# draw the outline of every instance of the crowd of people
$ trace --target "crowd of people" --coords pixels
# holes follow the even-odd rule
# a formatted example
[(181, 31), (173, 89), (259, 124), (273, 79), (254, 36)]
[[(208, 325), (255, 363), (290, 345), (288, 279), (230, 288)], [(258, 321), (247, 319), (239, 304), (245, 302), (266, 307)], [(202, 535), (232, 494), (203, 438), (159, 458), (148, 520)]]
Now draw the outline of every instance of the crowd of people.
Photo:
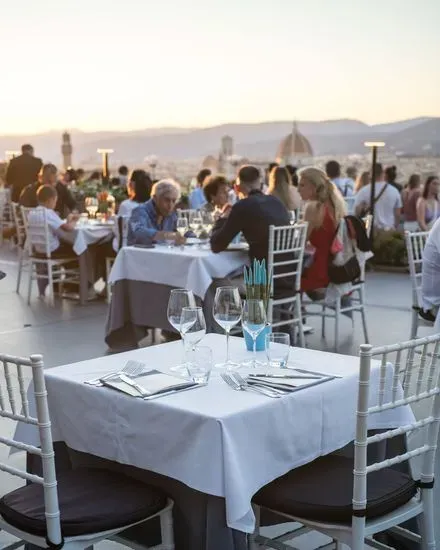
[[(241, 233), (249, 244), (251, 258), (261, 260), (267, 257), (269, 225), (289, 225), (293, 214), (304, 206), (304, 220), (308, 222), (308, 240), (313, 250), (312, 259), (303, 273), (302, 290), (314, 298), (320, 298), (329, 283), (328, 274), (329, 261), (334, 252), (332, 246), (339, 223), (347, 214), (347, 200), (353, 201), (355, 214), (361, 218), (370, 212), (371, 178), (369, 172), (358, 173), (350, 166), (343, 177), (340, 164), (333, 160), (326, 164), (325, 170), (313, 167), (298, 169), (292, 165), (283, 166), (271, 163), (263, 175), (257, 167), (250, 165), (241, 166), (233, 183), (221, 174), (214, 174), (207, 168), (197, 174), (195, 189), (188, 196), (189, 208), (212, 214), (214, 225), (210, 239), (212, 251), (216, 253), (225, 249)], [(78, 176), (78, 171), (68, 170), (60, 179), (54, 164), (44, 164), (34, 154), (32, 146), (24, 145), (20, 156), (10, 162), (6, 175), (6, 185), (11, 188), (12, 200), (26, 207), (36, 207), (48, 210), (47, 220), (57, 236), (51, 240), (51, 253), (65, 253), (72, 242), (66, 234), (73, 226), (78, 216), (76, 202), (69, 188)], [(148, 245), (160, 241), (172, 241), (179, 246), (185, 239), (177, 230), (177, 208), (181, 195), (180, 185), (170, 178), (153, 183), (148, 173), (141, 169), (135, 169), (130, 173), (128, 167), (121, 166), (112, 185), (126, 186), (128, 198), (119, 205), (118, 219), (128, 219), (128, 245)], [(440, 216), (438, 192), (439, 178), (431, 175), (423, 184), (420, 175), (413, 174), (405, 186), (398, 183), (396, 166), (387, 167), (377, 164), (375, 168), (375, 227), (379, 230), (397, 229), (402, 226), (411, 230), (428, 230)], [(121, 224), (116, 222), (114, 236), (100, 245), (96, 253), (99, 273), (105, 278), (105, 271), (102, 266), (106, 257), (115, 255), (121, 246)], [(99, 179), (101, 174), (97, 173), (89, 177)]]

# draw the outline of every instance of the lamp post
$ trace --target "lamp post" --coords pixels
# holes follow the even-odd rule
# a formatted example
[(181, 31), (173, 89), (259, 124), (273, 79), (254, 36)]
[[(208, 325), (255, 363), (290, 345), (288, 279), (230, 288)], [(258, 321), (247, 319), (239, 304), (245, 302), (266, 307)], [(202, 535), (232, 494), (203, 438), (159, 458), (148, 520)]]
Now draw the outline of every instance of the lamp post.
[(371, 249), (373, 246), (374, 224), (374, 215), (376, 195), (375, 190), (376, 179), (377, 175), (376, 171), (377, 157), (377, 149), (385, 146), (385, 142), (375, 142), (365, 142), (364, 145), (366, 147), (371, 148), (372, 154), (371, 184), (370, 203), (370, 212), (372, 217), (371, 222), (371, 230), (370, 237)]
[(97, 148), (97, 153), (102, 155), (102, 176), (103, 184), (107, 186), (109, 183), (109, 154), (113, 153), (115, 151), (112, 149), (107, 149), (99, 148), (98, 150)]
[(145, 159), (149, 166), (151, 171), (151, 179), (154, 181), (156, 178), (156, 167), (158, 163), (158, 158), (156, 155), (152, 154), (153, 155), (148, 155)]

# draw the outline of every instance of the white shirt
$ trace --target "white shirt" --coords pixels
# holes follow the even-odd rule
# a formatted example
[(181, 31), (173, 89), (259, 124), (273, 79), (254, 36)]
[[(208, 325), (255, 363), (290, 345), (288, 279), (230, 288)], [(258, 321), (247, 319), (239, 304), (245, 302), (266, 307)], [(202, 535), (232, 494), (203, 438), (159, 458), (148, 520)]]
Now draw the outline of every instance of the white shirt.
[(423, 253), (422, 272), (422, 305), (423, 309), (428, 310), (440, 306), (440, 218), (435, 223), (429, 234)]
[(46, 252), (44, 232), (41, 228), (44, 227), (44, 212), (49, 230), (48, 234), (49, 242), (49, 248), (50, 252), (54, 252), (60, 245), (60, 241), (56, 233), (64, 223), (64, 222), (55, 211), (40, 205), (32, 210), (29, 214), (28, 220), (29, 230), (31, 234), (31, 239), (35, 249), (39, 253), (45, 254)]
[[(118, 212), (118, 217), (125, 217), (130, 218), (133, 210), (142, 204), (137, 202), (130, 199), (126, 199), (120, 204)], [(117, 221), (114, 226), (114, 237), (112, 243), (113, 250), (118, 253), (119, 247), (119, 227)]]
[[(395, 209), (402, 207), (402, 202), (400, 194), (395, 187), (382, 181), (375, 184), (375, 194), (376, 200), (374, 208), (374, 226), (381, 229), (390, 229), (394, 228), (396, 224), (395, 213), (394, 214)], [(368, 185), (360, 189), (359, 191), (355, 196), (355, 209), (363, 203), (370, 207), (371, 184)], [(377, 200), (385, 184), (387, 187), (378, 200)]]
[(347, 178), (339, 177), (331, 180), (336, 186), (344, 197), (351, 196), (353, 195), (354, 191), (354, 182), (351, 178)]

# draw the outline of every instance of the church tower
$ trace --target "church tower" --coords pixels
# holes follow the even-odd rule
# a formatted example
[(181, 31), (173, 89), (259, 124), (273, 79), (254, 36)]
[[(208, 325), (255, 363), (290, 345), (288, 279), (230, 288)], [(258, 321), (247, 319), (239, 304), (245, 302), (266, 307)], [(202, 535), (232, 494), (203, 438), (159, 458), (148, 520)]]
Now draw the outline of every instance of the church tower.
[(71, 142), (70, 134), (68, 132), (64, 132), (62, 138), (62, 145), (61, 150), (63, 158), (63, 165), (65, 171), (72, 166), (72, 154), (73, 150)]

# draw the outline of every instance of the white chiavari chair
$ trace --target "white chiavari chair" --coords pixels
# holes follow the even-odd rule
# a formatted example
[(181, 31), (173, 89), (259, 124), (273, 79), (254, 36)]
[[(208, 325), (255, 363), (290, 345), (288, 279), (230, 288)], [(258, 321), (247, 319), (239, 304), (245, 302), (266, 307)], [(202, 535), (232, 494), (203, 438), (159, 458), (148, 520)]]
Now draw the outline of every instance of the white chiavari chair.
[(59, 258), (52, 257), (50, 247), (50, 228), (47, 222), (46, 213), (44, 209), (27, 208), (22, 206), (21, 211), (26, 233), (26, 245), (29, 257), (29, 263), (28, 304), (30, 303), (33, 281), (44, 280), (48, 281), (51, 302), (54, 303), (54, 283), (79, 283), (79, 267), (72, 268), (73, 263), (78, 264), (78, 257), (73, 254), (67, 257)]
[(25, 247), (26, 241), (26, 229), (22, 214), (20, 204), (12, 202), (11, 204), (13, 221), (15, 228), (16, 234), (15, 234), (17, 242), (18, 248), (18, 270), (17, 277), (16, 292), (19, 293), (23, 269), (29, 264), (29, 260), (27, 257), (27, 251)]
[[(354, 448), (354, 458), (334, 454), (322, 457), (307, 465), (294, 470), (260, 490), (254, 498), (255, 512), (258, 519), (261, 508), (269, 509), (290, 521), (298, 522), (308, 528), (329, 536), (332, 542), (319, 548), (326, 550), (345, 543), (353, 550), (363, 550), (366, 546), (381, 550), (391, 549), (372, 537), (388, 529), (398, 536), (420, 544), (423, 549), (435, 550), (433, 486), (435, 457), (440, 419), (440, 372), (438, 361), (440, 350), (440, 334), (416, 340), (375, 348), (366, 344), (360, 346), (360, 364)], [(373, 434), (368, 433), (369, 416), (410, 406), (419, 411), (417, 420), (408, 410), (408, 424)], [(259, 543), (278, 549), (291, 547), (261, 536), (258, 526), (251, 540), (250, 549), (259, 548)], [(413, 533), (399, 525), (415, 517), (420, 518), (421, 534)], [(374, 392), (371, 387), (371, 368), (373, 360), (380, 360), (380, 371)], [(407, 443), (392, 451), (387, 444), (395, 437), (403, 437)], [(371, 445), (378, 445), (379, 451), (373, 459), (366, 454)]]
[(410, 338), (416, 338), (419, 325), (426, 326), (433, 326), (433, 324), (419, 316), (419, 312), (422, 308), (421, 292), (422, 280), (422, 272), (423, 252), (429, 232), (405, 232), (405, 238), (412, 290), (412, 314)]
[[(300, 292), (301, 278), (308, 223), (283, 226), (270, 226), (269, 231), (268, 262), (268, 273), (272, 273), (272, 281), (271, 298), (269, 302), (268, 320), (271, 324), (273, 329), (284, 326), (290, 326), (298, 330), (300, 347), (305, 347), (305, 343), (301, 309), (301, 297)], [(288, 277), (292, 282), (292, 288), (274, 293), (274, 288), (276, 281)]]
[(4, 238), (4, 230), (12, 230), (14, 226), (13, 221), (12, 215), (11, 200), (11, 194), (9, 188), (0, 188), (0, 246), (2, 246)]
[[(331, 305), (325, 300), (311, 301), (303, 298), (303, 304), (306, 308), (305, 316), (316, 316), (322, 318), (321, 333), (324, 339), (325, 335), (326, 318), (334, 319), (334, 346), (336, 353), (339, 348), (339, 336), (340, 320), (342, 315), (351, 314), (352, 324), (354, 324), (353, 312), (360, 312), (365, 343), (369, 343), (368, 331), (365, 308), (365, 265), (361, 265), (361, 275), (359, 281), (355, 281), (351, 286), (350, 293), (346, 296), (349, 296), (349, 303), (344, 306), (344, 299), (345, 295), (337, 297)], [(372, 216), (368, 215), (363, 219), (367, 235), (369, 238), (372, 230)], [(317, 311), (313, 310), (316, 305)]]
[[(123, 247), (127, 246), (128, 228), (130, 216), (118, 216), (116, 220), (117, 227), (118, 247), (118, 251)], [(111, 300), (111, 286), (109, 280), (111, 269), (115, 260), (115, 257), (106, 257), (106, 278), (107, 282), (106, 287), (106, 295), (107, 303), (109, 304)]]
[[(118, 535), (128, 528), (156, 517), (160, 517), (162, 537), (162, 543), (151, 550), (173, 550), (172, 502), (159, 492), (142, 483), (127, 476), (104, 470), (83, 468), (57, 473), (55, 467), (55, 458), (51, 430), (51, 425), (45, 381), (42, 355), (34, 355), (29, 358), (14, 357), (0, 354), (0, 416), (7, 421), (22, 422), (38, 429), (38, 446), (0, 436), (0, 444), (16, 451), (23, 451), (41, 457), (43, 475), (31, 473), (0, 461), (0, 472), (4, 475), (9, 474), (25, 480), (28, 484), (2, 496), (0, 500), (0, 528), (26, 543), (53, 550), (67, 549), (78, 550), (92, 546), (105, 539), (122, 540)], [(34, 392), (28, 390), (29, 377), (26, 370), (30, 373)], [(125, 545), (130, 546), (130, 542), (123, 539)]]

